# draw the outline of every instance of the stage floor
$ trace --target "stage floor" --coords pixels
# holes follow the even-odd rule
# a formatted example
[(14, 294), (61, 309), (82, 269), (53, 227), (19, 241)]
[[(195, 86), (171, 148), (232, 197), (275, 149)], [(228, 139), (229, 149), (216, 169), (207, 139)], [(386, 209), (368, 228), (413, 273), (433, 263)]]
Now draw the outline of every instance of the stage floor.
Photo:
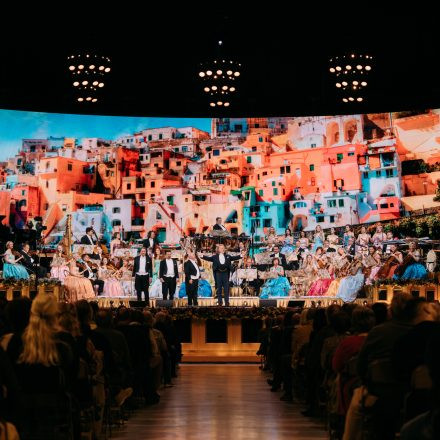
[[(258, 297), (230, 297), (230, 307), (257, 307), (262, 306), (277, 307), (281, 307), (285, 308), (289, 306), (290, 301), (292, 307), (306, 307), (317, 306), (326, 307), (332, 303), (343, 304), (343, 301), (338, 298), (322, 296), (302, 296), (300, 297), (293, 297), (271, 298), (268, 300), (262, 300)], [(100, 307), (108, 308), (109, 307), (118, 307), (122, 305), (126, 307), (130, 307), (132, 303), (138, 301), (136, 296), (126, 297), (109, 297), (99, 296), (93, 300), (97, 301)], [(198, 306), (203, 307), (213, 307), (217, 306), (217, 298), (198, 298)], [(188, 307), (187, 298), (179, 298), (173, 300), (173, 307)], [(150, 298), (150, 307), (155, 308), (159, 306), (158, 301), (161, 298)], [(354, 301), (361, 304), (368, 300), (364, 298), (360, 299)]]

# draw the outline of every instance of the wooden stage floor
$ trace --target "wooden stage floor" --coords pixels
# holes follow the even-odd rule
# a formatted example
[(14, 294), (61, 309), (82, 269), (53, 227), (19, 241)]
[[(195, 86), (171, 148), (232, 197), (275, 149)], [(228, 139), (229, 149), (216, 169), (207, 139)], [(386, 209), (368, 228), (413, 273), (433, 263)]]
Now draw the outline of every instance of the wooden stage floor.
[(161, 391), (162, 396), (160, 404), (140, 410), (123, 426), (113, 433), (112, 440), (154, 439), (167, 440), (193, 439), (226, 440), (236, 439), (241, 440), (280, 440), (284, 439), (295, 440), (325, 440), (327, 436), (323, 426), (317, 421), (303, 417), (300, 413), (301, 407), (296, 404), (288, 404), (279, 400), (280, 393), (270, 393), (265, 376), (256, 365), (212, 364), (210, 365), (182, 365), (174, 387)]

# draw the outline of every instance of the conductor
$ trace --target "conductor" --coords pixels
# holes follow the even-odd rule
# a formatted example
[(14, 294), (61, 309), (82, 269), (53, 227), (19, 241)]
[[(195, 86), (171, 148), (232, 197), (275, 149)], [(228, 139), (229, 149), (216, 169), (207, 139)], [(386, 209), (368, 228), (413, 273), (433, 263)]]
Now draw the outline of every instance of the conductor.
[(241, 255), (231, 256), (225, 253), (225, 247), (223, 244), (219, 244), (217, 249), (217, 254), (210, 256), (202, 256), (202, 259), (209, 261), (213, 263), (213, 270), (216, 287), (217, 298), (218, 300), (218, 305), (222, 307), (222, 287), (224, 291), (225, 305), (229, 307), (229, 283), (231, 268), (231, 262), (242, 258)]

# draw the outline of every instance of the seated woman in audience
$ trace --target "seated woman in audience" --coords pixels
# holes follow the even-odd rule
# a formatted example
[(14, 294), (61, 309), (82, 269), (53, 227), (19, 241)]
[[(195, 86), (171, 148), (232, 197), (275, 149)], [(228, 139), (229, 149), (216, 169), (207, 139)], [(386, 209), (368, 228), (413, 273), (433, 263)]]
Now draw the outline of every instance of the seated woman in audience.
[(71, 259), (68, 265), (69, 269), (69, 273), (65, 279), (64, 285), (66, 292), (66, 296), (69, 302), (74, 302), (81, 299), (91, 299), (95, 297), (93, 286), (90, 280), (82, 275), (87, 269), (80, 271), (77, 266), (75, 259)]
[(271, 297), (281, 297), (289, 295), (290, 285), (287, 279), (284, 275), (284, 270), (280, 264), (280, 260), (277, 258), (273, 258), (273, 265), (270, 270), (270, 272), (275, 274), (277, 277), (268, 279), (262, 288), (260, 298), (264, 299)]
[(29, 275), (25, 267), (17, 262), (24, 258), (17, 252), (13, 248), (13, 242), (9, 240), (6, 244), (6, 251), (3, 255), (4, 262), (3, 267), (3, 278), (6, 279), (10, 278), (17, 279), (28, 279)]
[(67, 394), (66, 384), (73, 383), (73, 378), (70, 378), (72, 355), (68, 345), (57, 339), (58, 325), (57, 327), (58, 305), (56, 300), (51, 294), (39, 293), (32, 304), (29, 324), (23, 334), (23, 346), (16, 365), (15, 370), (23, 392), (21, 420), (21, 438), (59, 439), (63, 434), (67, 438), (71, 438), (72, 433), (68, 433), (72, 422), (71, 417), (71, 404)]
[(363, 267), (362, 262), (359, 256), (355, 256), (350, 266), (349, 271), (350, 275), (347, 276), (342, 279), (337, 292), (336, 297), (340, 298), (345, 302), (352, 302), (355, 300), (360, 289), (363, 287), (364, 281)]
[(57, 279), (63, 283), (65, 279), (69, 272), (69, 268), (68, 268), (65, 256), (63, 254), (63, 246), (59, 245), (58, 244), (56, 253), (53, 258), (51, 264), (50, 277)]

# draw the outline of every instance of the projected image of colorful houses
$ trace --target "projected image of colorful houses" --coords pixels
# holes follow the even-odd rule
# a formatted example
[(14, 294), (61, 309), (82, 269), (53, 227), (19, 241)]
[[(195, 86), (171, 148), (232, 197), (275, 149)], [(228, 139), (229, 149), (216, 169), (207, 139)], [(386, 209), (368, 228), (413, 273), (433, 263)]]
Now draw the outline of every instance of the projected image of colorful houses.
[(46, 243), (55, 243), (65, 227), (66, 214), (72, 214), (74, 236), (80, 237), (87, 226), (93, 226), (109, 239), (113, 232), (123, 232), (125, 237), (142, 238), (149, 230), (156, 230), (162, 243), (173, 244), (179, 242), (181, 236), (206, 233), (220, 216), (230, 233), (250, 235), (253, 229), (257, 241), (271, 226), (281, 235), (287, 227), (294, 231), (313, 231), (318, 224), (324, 229), (393, 219), (435, 209), (440, 206), (435, 197), (440, 173), (440, 110), (411, 112), (315, 117), (227, 118), (189, 120), (150, 118), (109, 118), (106, 126), (95, 121), (104, 117), (65, 115), (38, 114), (38, 120), (45, 130), (35, 129), (40, 138), (29, 138), (25, 128), (33, 113), (4, 111), (14, 125), (0, 125), (0, 212), (2, 224), (20, 228), (30, 219), (41, 216), (46, 229)]

